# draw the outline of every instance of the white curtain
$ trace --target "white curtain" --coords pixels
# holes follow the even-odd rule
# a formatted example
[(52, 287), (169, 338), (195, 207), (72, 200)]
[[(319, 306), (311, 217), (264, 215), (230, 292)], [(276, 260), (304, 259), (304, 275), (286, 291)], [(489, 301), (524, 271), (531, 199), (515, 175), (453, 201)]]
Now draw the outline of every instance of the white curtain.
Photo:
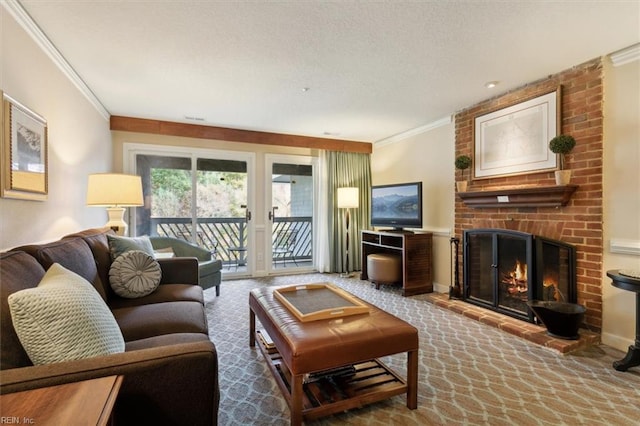
[(328, 198), (328, 178), (327, 155), (327, 151), (322, 150), (320, 154), (319, 169), (318, 207), (317, 222), (317, 231), (318, 238), (314, 239), (316, 258), (316, 267), (319, 272), (331, 272), (331, 260), (329, 244), (329, 216), (325, 213), (330, 210)]

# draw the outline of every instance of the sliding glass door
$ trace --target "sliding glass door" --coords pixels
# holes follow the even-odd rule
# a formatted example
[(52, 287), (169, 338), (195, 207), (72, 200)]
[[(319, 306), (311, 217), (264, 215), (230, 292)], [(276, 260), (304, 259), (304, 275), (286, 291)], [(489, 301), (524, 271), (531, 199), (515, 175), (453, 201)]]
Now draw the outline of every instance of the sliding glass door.
[(206, 234), (208, 239), (215, 241), (215, 249), (217, 258), (222, 259), (228, 273), (249, 273), (249, 257), (252, 253), (249, 249), (249, 223), (251, 215), (247, 202), (247, 162), (234, 160), (197, 158), (196, 219), (198, 230)]
[(267, 155), (266, 160), (266, 169), (268, 174), (267, 187), (268, 216), (271, 238), (267, 241), (269, 245), (266, 252), (271, 254), (268, 271), (280, 273), (314, 269), (313, 241), (315, 198), (315, 181), (314, 176), (315, 164), (311, 157), (283, 156)]
[(250, 201), (250, 184), (253, 171), (253, 155), (209, 150), (184, 152), (152, 151), (144, 149), (130, 149), (129, 155), (137, 173), (142, 177), (145, 206), (137, 208), (133, 225), (136, 235), (167, 236), (186, 240), (211, 251), (224, 264), (223, 275), (251, 275), (253, 266), (252, 234)]

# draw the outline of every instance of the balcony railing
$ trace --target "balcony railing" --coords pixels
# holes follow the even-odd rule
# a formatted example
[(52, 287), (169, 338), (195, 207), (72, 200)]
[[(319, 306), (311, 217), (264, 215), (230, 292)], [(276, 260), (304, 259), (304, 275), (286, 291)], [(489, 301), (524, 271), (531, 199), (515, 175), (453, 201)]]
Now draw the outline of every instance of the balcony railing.
[[(245, 218), (198, 218), (196, 223), (195, 242), (193, 236), (193, 224), (191, 218), (162, 218), (156, 217), (151, 219), (151, 230), (150, 235), (172, 237), (192, 242), (215, 253), (215, 257), (222, 260), (223, 264), (228, 265), (246, 262), (245, 256), (247, 245), (247, 224)], [(272, 239), (274, 246), (281, 247), (286, 244), (290, 249), (284, 256), (278, 256), (277, 261), (297, 261), (310, 260), (312, 256), (312, 217), (284, 217), (282, 218), (275, 218), (272, 229)]]

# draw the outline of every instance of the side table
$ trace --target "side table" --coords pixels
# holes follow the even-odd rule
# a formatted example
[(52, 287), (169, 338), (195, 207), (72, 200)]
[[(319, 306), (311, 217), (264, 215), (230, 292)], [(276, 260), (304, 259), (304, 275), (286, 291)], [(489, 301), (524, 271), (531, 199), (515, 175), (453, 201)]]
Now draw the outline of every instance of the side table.
[(2, 419), (9, 419), (10, 423), (21, 424), (46, 425), (109, 425), (112, 410), (122, 382), (123, 376), (109, 376), (96, 379), (70, 383), (1, 395), (0, 400), (1, 413)]
[(626, 371), (630, 368), (640, 365), (640, 278), (636, 278), (628, 275), (621, 274), (619, 270), (611, 270), (606, 273), (612, 280), (612, 285), (618, 288), (636, 293), (636, 332), (635, 343), (629, 347), (627, 354), (622, 360), (613, 362), (613, 367), (618, 371)]

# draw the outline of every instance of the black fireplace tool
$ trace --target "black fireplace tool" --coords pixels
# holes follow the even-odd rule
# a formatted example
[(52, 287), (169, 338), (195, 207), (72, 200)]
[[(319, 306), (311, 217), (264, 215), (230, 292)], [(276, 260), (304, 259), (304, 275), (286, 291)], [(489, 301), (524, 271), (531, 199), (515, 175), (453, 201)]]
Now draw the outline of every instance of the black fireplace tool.
[(454, 246), (455, 252), (455, 256), (451, 259), (454, 264), (454, 275), (452, 278), (450, 287), (449, 292), (449, 299), (457, 299), (461, 298), (462, 292), (460, 286), (459, 268), (458, 255), (459, 244), (460, 240), (456, 237), (451, 237), (450, 242), (451, 245)]

